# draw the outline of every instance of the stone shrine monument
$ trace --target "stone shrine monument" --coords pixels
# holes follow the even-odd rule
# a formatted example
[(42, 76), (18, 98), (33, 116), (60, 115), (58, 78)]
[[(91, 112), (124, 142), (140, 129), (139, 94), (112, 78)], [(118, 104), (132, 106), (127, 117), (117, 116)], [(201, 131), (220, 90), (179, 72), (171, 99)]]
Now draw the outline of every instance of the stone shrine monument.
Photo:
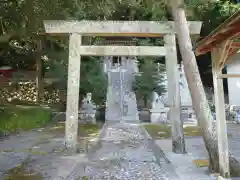
[(164, 103), (163, 102), (161, 97), (155, 92), (153, 92), (153, 96), (152, 109), (150, 110), (151, 116), (151, 123), (167, 123), (167, 114), (169, 110), (169, 108), (165, 107)]
[[(181, 118), (182, 118), (184, 122), (191, 123), (196, 123), (196, 116), (194, 111), (192, 107), (192, 101), (186, 78), (184, 71), (184, 67), (182, 63), (178, 65), (179, 75), (179, 88), (180, 92), (181, 110)], [(168, 105), (169, 107), (168, 100), (168, 92), (164, 93), (162, 96), (158, 96), (157, 92), (153, 92), (153, 96), (152, 109), (150, 110), (151, 114), (151, 122), (154, 123), (165, 123), (169, 121), (168, 116), (169, 110)], [(166, 72), (161, 72), (161, 74), (165, 77), (163, 82), (161, 83), (167, 87), (167, 77)], [(159, 63), (158, 66), (160, 65)]]
[[(238, 106), (240, 106), (240, 98), (239, 94), (240, 90), (240, 78), (228, 78), (227, 83), (228, 81), (228, 92), (229, 90), (228, 97), (229, 105)], [(231, 58), (231, 62), (226, 66), (227, 72), (229, 74), (237, 74), (239, 73), (240, 65), (240, 53), (239, 51), (236, 55)]]
[(92, 101), (92, 95), (91, 93), (87, 93), (86, 97), (82, 100), (82, 105), (80, 110), (79, 111), (79, 122), (82, 123), (90, 123), (95, 124), (96, 122), (95, 113), (96, 115), (96, 107), (94, 103)]
[(183, 67), (184, 69), (184, 67), (182, 63), (179, 66), (179, 72), (180, 76), (179, 83), (180, 87), (181, 103), (182, 106), (192, 106), (192, 100), (190, 95), (190, 91), (189, 90), (188, 85), (184, 71)]
[(192, 106), (192, 101), (187, 81), (184, 70), (184, 66), (182, 63), (179, 65), (180, 81), (179, 79), (180, 88), (181, 106), (182, 111), (181, 116), (184, 122), (193, 123), (197, 123), (195, 112)]

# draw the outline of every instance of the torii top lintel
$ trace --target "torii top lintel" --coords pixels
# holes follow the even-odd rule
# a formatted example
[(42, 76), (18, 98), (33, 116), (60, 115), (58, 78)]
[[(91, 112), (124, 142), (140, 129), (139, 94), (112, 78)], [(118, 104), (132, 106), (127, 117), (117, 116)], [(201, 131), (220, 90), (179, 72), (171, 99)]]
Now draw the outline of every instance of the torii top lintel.
[(240, 46), (240, 42), (235, 42), (232, 40), (240, 38), (240, 11), (237, 12), (227, 19), (218, 27), (207, 36), (203, 39), (197, 43), (195, 47), (196, 47), (195, 51), (197, 56), (203, 54), (208, 53), (206, 52), (211, 52), (212, 50), (225, 42), (227, 42), (226, 46), (229, 50), (228, 55), (229, 53), (229, 57), (233, 55), (239, 50)]
[[(76, 33), (81, 34), (84, 36), (112, 36), (145, 37), (158, 37), (164, 34), (172, 33), (176, 33), (174, 21), (73, 21), (49, 20), (45, 20), (44, 25), (46, 33), (55, 34), (69, 34)], [(202, 22), (198, 21), (189, 21), (188, 23), (191, 34), (199, 34), (201, 28)]]

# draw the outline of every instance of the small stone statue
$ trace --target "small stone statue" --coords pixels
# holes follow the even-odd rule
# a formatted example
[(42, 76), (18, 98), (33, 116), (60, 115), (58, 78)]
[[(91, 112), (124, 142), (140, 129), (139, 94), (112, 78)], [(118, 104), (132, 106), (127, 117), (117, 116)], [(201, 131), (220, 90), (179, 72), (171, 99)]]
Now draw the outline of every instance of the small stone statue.
[(153, 99), (154, 101), (152, 103), (152, 109), (160, 109), (164, 108), (164, 104), (163, 104), (159, 95), (155, 92), (153, 94)]
[(80, 112), (80, 121), (84, 121), (88, 123), (96, 123), (95, 115), (96, 111), (96, 107), (94, 103), (93, 103), (91, 99), (92, 95), (91, 93), (87, 93), (86, 97), (82, 100), (82, 106)]
[(89, 104), (92, 100), (92, 94), (91, 93), (87, 93), (86, 98), (86, 99)]

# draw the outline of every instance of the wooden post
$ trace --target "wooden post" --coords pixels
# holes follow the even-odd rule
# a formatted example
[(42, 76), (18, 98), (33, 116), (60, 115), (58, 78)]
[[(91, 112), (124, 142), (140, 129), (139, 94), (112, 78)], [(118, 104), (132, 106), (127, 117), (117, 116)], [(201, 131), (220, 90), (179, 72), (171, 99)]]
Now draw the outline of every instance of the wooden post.
[(67, 104), (66, 111), (65, 140), (65, 144), (67, 148), (71, 148), (75, 149), (77, 148), (78, 126), (78, 120), (79, 100), (80, 78), (80, 66), (81, 58), (79, 49), (81, 45), (81, 35), (77, 34), (72, 34), (70, 35), (69, 44), (69, 55), (68, 70), (68, 74), (67, 95)]
[(183, 122), (181, 118), (180, 94), (179, 84), (179, 80), (180, 76), (178, 70), (177, 56), (176, 45), (175, 36), (174, 34), (164, 35), (165, 46), (166, 50), (166, 67), (167, 71), (168, 87), (168, 99), (170, 107), (170, 118), (172, 125), (172, 144), (173, 152), (178, 153), (186, 153), (184, 137), (183, 128)]
[(223, 86), (223, 82), (222, 78), (218, 78), (218, 75), (221, 74), (221, 70), (219, 66), (218, 67), (218, 62), (220, 58), (220, 54), (218, 50), (219, 49), (214, 49), (212, 53), (212, 68), (213, 80), (214, 90), (215, 104), (216, 116), (216, 120), (217, 130), (216, 128), (217, 134), (218, 143), (219, 159), (219, 163), (220, 175), (225, 178), (229, 178), (230, 176), (229, 163), (229, 155), (227, 131), (226, 118), (225, 110), (224, 93)]

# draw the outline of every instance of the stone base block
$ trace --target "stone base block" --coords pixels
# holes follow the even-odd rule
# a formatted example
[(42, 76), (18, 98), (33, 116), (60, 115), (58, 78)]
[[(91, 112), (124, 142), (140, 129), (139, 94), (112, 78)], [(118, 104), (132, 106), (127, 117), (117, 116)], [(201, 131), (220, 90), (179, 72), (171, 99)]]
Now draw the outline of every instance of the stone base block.
[(80, 123), (89, 124), (87, 123), (92, 124), (96, 124), (96, 120), (95, 113), (93, 114), (88, 114), (80, 112), (78, 115), (79, 115), (79, 119), (78, 117)]
[(158, 110), (159, 111), (153, 110), (152, 111), (151, 109), (150, 114), (151, 123), (166, 123), (168, 122), (167, 117), (167, 111), (165, 110), (160, 111)]

